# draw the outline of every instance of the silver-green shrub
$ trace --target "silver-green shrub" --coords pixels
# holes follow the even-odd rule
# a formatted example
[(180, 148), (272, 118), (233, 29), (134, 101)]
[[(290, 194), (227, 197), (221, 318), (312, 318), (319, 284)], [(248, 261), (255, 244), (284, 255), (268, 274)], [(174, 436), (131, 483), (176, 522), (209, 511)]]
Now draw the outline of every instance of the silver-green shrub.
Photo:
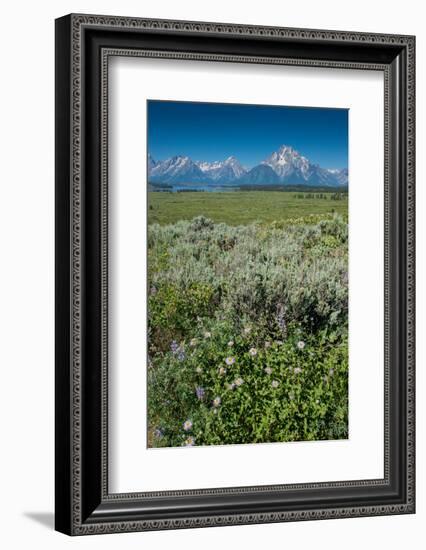
[(230, 226), (200, 216), (190, 221), (181, 221), (169, 226), (150, 225), (148, 233), (149, 313), (149, 349), (148, 400), (149, 438), (150, 446), (239, 443), (347, 438), (348, 392), (347, 380), (348, 368), (347, 328), (348, 322), (348, 229), (346, 220), (338, 216), (315, 217), (283, 223)]

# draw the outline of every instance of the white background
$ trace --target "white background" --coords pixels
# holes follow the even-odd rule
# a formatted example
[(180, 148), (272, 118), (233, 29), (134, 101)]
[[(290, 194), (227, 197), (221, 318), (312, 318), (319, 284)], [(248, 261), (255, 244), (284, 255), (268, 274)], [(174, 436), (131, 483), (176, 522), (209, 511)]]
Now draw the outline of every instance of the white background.
[[(109, 251), (110, 277), (109, 325), (110, 405), (110, 492), (170, 490), (383, 478), (383, 184), (383, 73), (375, 71), (353, 71), (331, 69), (165, 60), (125, 57), (111, 60), (109, 113), (110, 159), (109, 181), (110, 203), (109, 231), (111, 236)], [(145, 338), (146, 284), (146, 251), (143, 244), (135, 249), (135, 237), (142, 243), (146, 242), (146, 132), (146, 98), (254, 104), (260, 100), (264, 104), (349, 108), (350, 235), (349, 242), (349, 324), (350, 346), (349, 440), (304, 442), (282, 444), (209, 446), (189, 448), (147, 449), (144, 430), (146, 425), (146, 343)]]
[(227, 548), (237, 545), (251, 550), (263, 546), (308, 549), (341, 549), (422, 547), (426, 514), (425, 502), (426, 380), (424, 372), (425, 350), (425, 273), (425, 161), (419, 153), (417, 173), (418, 237), (418, 376), (418, 510), (417, 515), (286, 524), (234, 527), (153, 533), (101, 536), (71, 539), (52, 531), (53, 517), (53, 280), (53, 162), (54, 122), (53, 19), (68, 12), (79, 12), (205, 20), (366, 31), (417, 34), (417, 94), (418, 98), (417, 129), (418, 152), (425, 151), (425, 103), (426, 85), (424, 16), (421, 2), (379, 1), (359, 0), (355, 2), (303, 0), (290, 4), (269, 0), (258, 2), (219, 0), (213, 2), (160, 0), (150, 3), (132, 1), (88, 0), (83, 3), (57, 0), (50, 2), (18, 2), (3, 6), (2, 47), (1, 127), (2, 157), (0, 216), (2, 263), (0, 292), (1, 360), (2, 373), (0, 403), (2, 450), (0, 461), (1, 517), (0, 543), (7, 549), (33, 548), (60, 549), (67, 547), (113, 549), (142, 548)]

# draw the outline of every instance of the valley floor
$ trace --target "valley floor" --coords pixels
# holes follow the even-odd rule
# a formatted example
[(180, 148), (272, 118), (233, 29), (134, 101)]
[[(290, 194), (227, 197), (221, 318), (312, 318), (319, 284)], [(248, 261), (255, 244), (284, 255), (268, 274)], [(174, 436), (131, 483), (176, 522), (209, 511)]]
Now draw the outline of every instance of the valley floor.
[(335, 193), (313, 193), (273, 191), (236, 191), (232, 192), (182, 192), (178, 193), (158, 192), (148, 192), (148, 198), (149, 206), (148, 223), (158, 223), (162, 225), (176, 222), (180, 220), (190, 220), (197, 216), (202, 215), (217, 223), (222, 222), (232, 226), (243, 225), (257, 221), (262, 223), (279, 222), (291, 222), (291, 220), (311, 215), (316, 216), (334, 213), (346, 215), (348, 208), (347, 194), (341, 195), (339, 200), (334, 199)]

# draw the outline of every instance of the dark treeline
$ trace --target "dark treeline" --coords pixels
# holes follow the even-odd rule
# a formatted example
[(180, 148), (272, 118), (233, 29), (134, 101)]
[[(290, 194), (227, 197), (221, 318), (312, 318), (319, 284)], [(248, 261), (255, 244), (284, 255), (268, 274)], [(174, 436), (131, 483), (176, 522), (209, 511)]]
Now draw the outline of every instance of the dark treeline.
[(263, 185), (248, 185), (240, 186), (239, 190), (243, 191), (247, 190), (272, 191), (297, 192), (304, 193), (313, 193), (322, 194), (326, 193), (329, 195), (330, 193), (339, 194), (347, 194), (348, 190), (348, 186), (340, 187), (314, 186), (302, 185), (277, 185), (272, 184), (270, 185), (267, 184)]
[(342, 200), (347, 199), (348, 195), (347, 193), (315, 193), (312, 192), (308, 193), (300, 193), (293, 195), (293, 198), (302, 199), (311, 199), (316, 198), (314, 199), (335, 200)]

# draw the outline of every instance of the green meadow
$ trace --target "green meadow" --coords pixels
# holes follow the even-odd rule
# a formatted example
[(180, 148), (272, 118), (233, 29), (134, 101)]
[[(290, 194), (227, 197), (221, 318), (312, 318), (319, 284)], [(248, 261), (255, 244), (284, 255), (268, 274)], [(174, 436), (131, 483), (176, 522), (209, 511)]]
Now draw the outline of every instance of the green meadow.
[(312, 216), (321, 216), (334, 213), (346, 216), (348, 208), (347, 194), (280, 191), (233, 191), (229, 192), (149, 192), (149, 204), (148, 223), (152, 224), (157, 223), (161, 225), (173, 224), (181, 220), (191, 220), (199, 215), (210, 219), (216, 223), (225, 223), (232, 226), (245, 225), (254, 222), (266, 223), (286, 221)]

